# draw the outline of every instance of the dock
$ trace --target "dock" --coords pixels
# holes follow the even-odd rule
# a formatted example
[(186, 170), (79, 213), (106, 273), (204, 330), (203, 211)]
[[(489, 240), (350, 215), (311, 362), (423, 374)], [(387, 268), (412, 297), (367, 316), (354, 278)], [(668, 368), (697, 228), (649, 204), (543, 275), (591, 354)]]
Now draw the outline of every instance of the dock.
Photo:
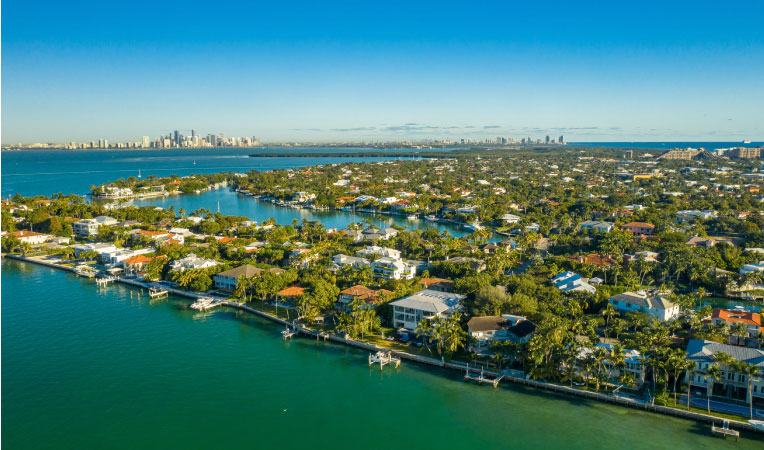
[(111, 276), (107, 276), (105, 277), (101, 277), (96, 279), (96, 284), (100, 287), (104, 287), (108, 286), (108, 284), (116, 281), (116, 278)]
[(148, 293), (150, 298), (158, 298), (168, 296), (169, 294), (168, 290), (161, 287), (153, 286), (148, 289)]
[(504, 375), (502, 374), (495, 378), (491, 378), (485, 375), (484, 371), (482, 369), (479, 374), (475, 374), (471, 373), (468, 367), (464, 377), (465, 381), (475, 381), (481, 384), (484, 382), (491, 383), (494, 388), (498, 387), (499, 382), (503, 379)]
[(724, 421), (722, 426), (718, 427), (713, 423), (711, 428), (712, 434), (716, 434), (721, 435), (724, 439), (728, 436), (734, 437), (737, 440), (739, 440), (739, 431), (734, 430), (729, 428), (729, 421)]
[(76, 276), (90, 278), (94, 278), (96, 275), (96, 271), (92, 268), (89, 266), (85, 265), (81, 265), (77, 267), (76, 266), (75, 272)]
[(369, 354), (369, 359), (368, 359), (370, 368), (374, 363), (379, 363), (380, 367), (380, 370), (383, 370), (384, 366), (389, 364), (393, 364), (397, 369), (400, 365), (402, 359), (395, 357), (393, 357), (391, 352), (378, 351), (374, 354)]
[(291, 339), (294, 335), (298, 334), (296, 328), (294, 328), (290, 330), (289, 326), (287, 325), (285, 329), (281, 333), (284, 340), (289, 339)]
[(223, 304), (225, 302), (209, 297), (205, 297), (197, 299), (197, 301), (190, 305), (191, 308), (196, 310), (203, 311), (214, 308)]

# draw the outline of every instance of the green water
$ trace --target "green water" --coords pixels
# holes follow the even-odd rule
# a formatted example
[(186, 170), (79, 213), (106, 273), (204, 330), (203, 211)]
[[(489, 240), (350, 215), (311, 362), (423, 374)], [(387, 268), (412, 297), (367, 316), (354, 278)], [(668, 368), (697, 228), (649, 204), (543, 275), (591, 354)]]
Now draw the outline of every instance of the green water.
[(411, 448), (552, 449), (643, 448), (742, 449), (763, 448), (764, 441), (745, 436), (738, 442), (711, 437), (707, 425), (510, 386), (495, 388), (464, 383), (458, 374), (438, 371), (405, 362), (399, 370), (367, 368), (366, 353), (347, 347), (301, 339), (283, 343), (278, 326), (244, 313), (227, 310), (201, 314), (187, 309), (188, 300), (177, 298), (154, 302), (134, 289), (120, 286), (99, 289), (92, 280), (78, 279), (67, 273), (5, 259), (2, 263), (2, 440), (5, 448), (251, 448), (370, 449)]

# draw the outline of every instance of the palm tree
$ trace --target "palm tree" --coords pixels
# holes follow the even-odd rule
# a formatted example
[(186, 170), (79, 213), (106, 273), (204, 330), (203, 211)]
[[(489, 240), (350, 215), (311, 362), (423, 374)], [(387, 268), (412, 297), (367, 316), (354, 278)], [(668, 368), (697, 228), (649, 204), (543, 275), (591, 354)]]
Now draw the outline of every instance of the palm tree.
[(696, 366), (696, 362), (689, 360), (685, 360), (684, 364), (684, 368), (687, 372), (688, 377), (687, 400), (687, 409), (689, 412), (690, 404), (691, 391), (692, 381), (693, 377), (696, 372), (695, 370)]
[(430, 338), (433, 333), (433, 327), (427, 319), (422, 319), (418, 324), (415, 332), (417, 336), (421, 337), (425, 346), (430, 354), (432, 353), (430, 347), (429, 348)]
[[(605, 326), (605, 330), (609, 329), (608, 328), (609, 323), (610, 319), (614, 317), (617, 313), (617, 312), (614, 306), (610, 303), (609, 302), (603, 310), (602, 309), (602, 314), (605, 318), (606, 322)], [(606, 338), (607, 336), (607, 331), (606, 333)]]
[(704, 375), (706, 379), (707, 391), (707, 410), (710, 415), (710, 398), (712, 394), (714, 383), (721, 380), (721, 372), (718, 365), (712, 364), (706, 371)]
[(595, 384), (596, 392), (599, 392), (600, 384), (602, 380), (602, 375), (606, 373), (606, 369), (605, 364), (611, 354), (607, 348), (602, 346), (597, 346), (599, 347), (595, 347), (593, 354), (594, 359), (595, 379)]
[[(737, 345), (741, 345), (740, 342), (741, 337), (745, 337), (748, 333), (748, 330), (745, 324), (740, 322), (736, 322), (732, 327), (731, 332), (732, 335), (736, 336)], [(743, 344), (745, 344), (745, 340)]]
[(754, 364), (741, 363), (738, 369), (747, 376), (747, 399), (749, 403), (750, 414), (750, 418), (753, 419), (753, 409), (752, 384), (753, 378), (758, 376), (761, 372), (760, 368)]

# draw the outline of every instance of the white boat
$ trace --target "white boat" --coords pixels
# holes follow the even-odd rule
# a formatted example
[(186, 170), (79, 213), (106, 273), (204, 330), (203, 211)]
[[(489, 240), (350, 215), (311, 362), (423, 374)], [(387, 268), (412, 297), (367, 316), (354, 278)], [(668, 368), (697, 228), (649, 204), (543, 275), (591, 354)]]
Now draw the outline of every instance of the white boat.
[(750, 144), (751, 142), (751, 140), (743, 140), (742, 142), (745, 144)]
[(425, 219), (429, 221), (433, 221), (433, 222), (438, 220), (438, 218), (434, 215), (427, 215), (426, 214)]
[(472, 224), (465, 224), (464, 227), (466, 229), (475, 231), (484, 229), (484, 227), (477, 222), (473, 222)]
[(748, 423), (755, 428), (764, 431), (764, 421), (760, 420), (748, 420)]
[(412, 214), (411, 215), (407, 215), (406, 219), (407, 218), (409, 220), (418, 220), (418, 217), (416, 215)]

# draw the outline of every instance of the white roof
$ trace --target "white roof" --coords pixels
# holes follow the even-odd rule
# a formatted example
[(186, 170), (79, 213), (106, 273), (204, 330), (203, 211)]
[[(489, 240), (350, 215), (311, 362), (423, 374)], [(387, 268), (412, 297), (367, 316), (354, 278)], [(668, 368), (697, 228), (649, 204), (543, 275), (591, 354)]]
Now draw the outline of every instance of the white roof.
[(459, 308), (461, 300), (466, 296), (459, 294), (443, 292), (426, 289), (390, 303), (394, 306), (414, 309), (435, 314), (438, 314)]

